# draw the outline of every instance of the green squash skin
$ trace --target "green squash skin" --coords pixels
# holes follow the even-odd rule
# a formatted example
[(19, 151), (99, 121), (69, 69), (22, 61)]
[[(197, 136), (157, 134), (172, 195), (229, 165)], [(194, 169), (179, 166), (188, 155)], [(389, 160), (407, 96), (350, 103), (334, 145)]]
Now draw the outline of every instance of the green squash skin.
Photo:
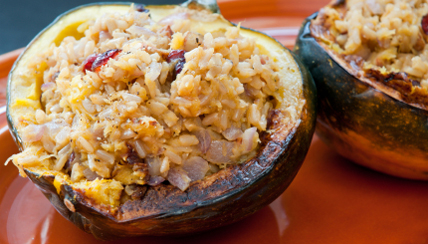
[[(428, 180), (428, 111), (414, 107), (389, 96), (350, 74), (325, 51), (310, 34), (310, 21), (315, 18), (317, 13), (306, 19), (300, 30), (294, 51), (307, 67), (314, 78), (318, 91), (319, 107), (316, 132), (324, 142), (336, 150), (343, 156), (357, 163), (385, 173), (401, 177), (413, 179)], [(401, 154), (402, 158), (391, 157), (395, 153)]]
[[(83, 230), (102, 240), (144, 235), (157, 236), (179, 236), (208, 230), (236, 222), (254, 213), (269, 204), (282, 194), (292, 181), (300, 168), (310, 146), (315, 127), (316, 109), (316, 87), (310, 74), (294, 54), (293, 56), (300, 69), (303, 82), (303, 96), (306, 100), (300, 119), (288, 135), (281, 137), (281, 131), (285, 131), (287, 126), (274, 120), (270, 128), (278, 133), (261, 135), (262, 141), (261, 148), (256, 156), (245, 163), (222, 170), (225, 174), (220, 174), (213, 184), (208, 185), (198, 181), (190, 185), (189, 189), (184, 192), (170, 185), (164, 185), (149, 188), (142, 200), (129, 201), (121, 206), (118, 210), (120, 214), (130, 213), (134, 216), (131, 220), (120, 221), (110, 214), (107, 209), (100, 209), (98, 205), (92, 204), (81, 194), (68, 185), (62, 185), (59, 193), (54, 185), (54, 177), (25, 170), (26, 174), (51, 202), (59, 213)], [(18, 145), (21, 139), (9, 118), (10, 130)], [(72, 211), (65, 205), (65, 201), (72, 204)], [(8, 119), (11, 111), (8, 110)]]

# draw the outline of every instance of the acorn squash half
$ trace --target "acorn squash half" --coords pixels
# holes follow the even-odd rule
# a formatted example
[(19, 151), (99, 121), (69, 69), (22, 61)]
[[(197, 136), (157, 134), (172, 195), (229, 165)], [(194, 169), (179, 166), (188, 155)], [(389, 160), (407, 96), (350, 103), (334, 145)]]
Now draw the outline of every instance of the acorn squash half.
[[(170, 184), (162, 184), (155, 186), (145, 186), (144, 193), (117, 206), (104, 205), (96, 202), (85, 189), (80, 189), (67, 180), (59, 180), (64, 172), (31, 167), (20, 167), (22, 174), (28, 176), (45, 195), (62, 215), (82, 229), (100, 239), (146, 235), (182, 235), (207, 230), (235, 222), (255, 212), (273, 201), (285, 190), (299, 170), (310, 145), (315, 126), (316, 108), (316, 90), (311, 76), (290, 51), (272, 38), (254, 30), (241, 28), (241, 35), (253, 37), (268, 56), (279, 64), (281, 74), (296, 85), (299, 90), (298, 100), (299, 106), (288, 108), (298, 110), (299, 117), (292, 120), (288, 118), (287, 104), (279, 102), (274, 112), (270, 113), (267, 132), (261, 135), (261, 143), (254, 157), (241, 164), (229, 166), (214, 174), (192, 183), (184, 192)], [(77, 39), (82, 34), (76, 29), (82, 23), (108, 12), (127, 12), (131, 4), (97, 3), (76, 8), (60, 16), (31, 42), (16, 62), (9, 76), (7, 114), (10, 130), (21, 150), (28, 145), (22, 138), (23, 118), (34, 117), (35, 110), (41, 107), (40, 97), (43, 69), (42, 64), (39, 71), (32, 74), (26, 73), (27, 65), (37, 53), (53, 43), (59, 43), (66, 36), (73, 36)], [(213, 22), (194, 23), (208, 31), (213, 31), (234, 25), (220, 16)], [(158, 20), (169, 14), (175, 6), (145, 6), (154, 20)], [(209, 3), (190, 1), (181, 6), (193, 9), (206, 9), (216, 13), (220, 13), (214, 0)], [(97, 187), (103, 187), (103, 179)], [(280, 91), (285, 97), (286, 91)]]
[[(399, 89), (391, 89), (391, 85), (409, 83), (404, 78), (390, 73), (388, 81), (388, 73), (378, 77), (370, 75), (362, 75), (350, 62), (346, 62), (343, 55), (339, 54), (327, 43), (315, 38), (311, 30), (311, 25), (319, 13), (315, 13), (307, 18), (302, 25), (297, 39), (294, 51), (307, 67), (311, 73), (317, 86), (319, 102), (319, 110), (317, 121), (316, 132), (324, 142), (334, 149), (340, 154), (358, 164), (388, 174), (409, 179), (428, 180), (428, 112), (424, 103), (425, 97), (417, 93), (405, 94)], [(344, 6), (345, 1), (333, 1), (330, 5), (340, 8)]]

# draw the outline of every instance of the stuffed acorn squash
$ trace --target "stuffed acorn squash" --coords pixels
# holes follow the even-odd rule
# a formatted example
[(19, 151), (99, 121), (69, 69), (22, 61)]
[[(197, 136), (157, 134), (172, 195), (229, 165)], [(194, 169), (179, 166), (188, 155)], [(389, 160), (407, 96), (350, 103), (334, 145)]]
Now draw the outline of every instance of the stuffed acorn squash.
[(283, 192), (295, 176), (308, 150), (314, 129), (315, 117), (315, 88), (311, 77), (290, 52), (275, 40), (258, 32), (232, 25), (220, 15), (216, 4), (206, 5), (191, 1), (179, 6), (145, 6), (130, 4), (96, 4), (79, 7), (63, 14), (33, 40), (17, 61), (9, 76), (7, 114), (11, 131), (22, 152), (10, 158), (23, 176), (27, 176), (38, 186), (60, 213), (82, 229), (101, 239), (142, 235), (181, 235), (218, 227), (241, 219), (268, 204)]
[(318, 135), (328, 144), (344, 156), (364, 166), (389, 174), (406, 178), (428, 180), (428, 64), (427, 46), (428, 3), (421, 1), (369, 1), (349, 0), (347, 1), (334, 1), (306, 20), (301, 29), (295, 50), (298, 55), (308, 67), (316, 82), (320, 104), (317, 128)]

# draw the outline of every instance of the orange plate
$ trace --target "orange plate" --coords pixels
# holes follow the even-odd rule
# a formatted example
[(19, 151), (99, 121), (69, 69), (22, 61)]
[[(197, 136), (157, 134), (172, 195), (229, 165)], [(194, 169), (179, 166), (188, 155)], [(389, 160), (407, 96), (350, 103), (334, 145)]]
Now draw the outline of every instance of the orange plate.
[[(11, 164), (0, 167), (0, 243), (16, 244), (29, 243), (61, 244), (76, 243), (82, 244), (107, 243), (184, 243), (188, 244), (195, 243), (256, 243), (312, 243), (389, 243), (428, 243), (428, 183), (400, 179), (381, 174), (355, 165), (336, 154), (315, 137), (303, 166), (295, 179), (286, 192), (271, 204), (255, 214), (235, 224), (192, 236), (179, 238), (147, 237), (135, 238), (112, 242), (101, 242), (80, 230), (57, 213), (47, 200), (29, 180), (18, 177), (17, 169)], [(293, 45), (300, 24), (304, 18), (325, 4), (327, 0), (314, 2), (314, 0), (284, 1), (265, 0), (261, 1), (227, 0), (219, 3), (225, 17), (246, 26), (267, 31), (289, 47)], [(0, 162), (4, 162), (12, 153), (16, 153), (17, 149), (8, 131), (4, 110), (0, 108)], [(0, 56), (0, 102), (4, 102), (5, 79), (8, 71), (21, 50)]]

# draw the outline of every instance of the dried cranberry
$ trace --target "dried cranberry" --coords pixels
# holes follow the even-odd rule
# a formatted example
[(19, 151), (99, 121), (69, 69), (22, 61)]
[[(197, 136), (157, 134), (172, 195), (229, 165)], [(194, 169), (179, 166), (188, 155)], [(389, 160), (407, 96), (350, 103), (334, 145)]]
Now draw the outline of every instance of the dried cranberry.
[(177, 59), (184, 59), (184, 57), (185, 51), (183, 50), (172, 50), (169, 54), (167, 58), (167, 62), (169, 63), (176, 60)]
[(136, 4), (135, 6), (135, 10), (139, 12), (143, 12), (146, 13), (150, 11), (143, 6), (145, 5), (140, 4)]
[(185, 62), (185, 60), (184, 59), (180, 59), (177, 63), (175, 67), (175, 69), (176, 75), (180, 73), (181, 73), (182, 70), (184, 66)]
[(168, 63), (174, 62), (174, 61), (178, 60), (175, 66), (175, 75), (179, 74), (181, 72), (186, 61), (184, 56), (185, 52), (184, 50), (172, 50), (169, 54), (166, 60), (167, 60)]
[(94, 71), (98, 72), (101, 66), (105, 65), (108, 61), (109, 59), (114, 58), (122, 51), (119, 49), (113, 49), (108, 51), (98, 56), (97, 57), (93, 63), (91, 68), (93, 72)]
[(86, 70), (94, 71), (98, 72), (100, 67), (106, 64), (109, 59), (114, 58), (122, 51), (119, 49), (113, 49), (101, 54), (93, 54), (89, 56), (88, 57), (84, 62), (83, 65), (84, 71), (86, 74)]
[(100, 55), (98, 54), (93, 54), (89, 56), (88, 57), (83, 63), (83, 67), (85, 74), (86, 72), (86, 70), (88, 70), (92, 71), (92, 66), (94, 62), (97, 58)]
[(428, 35), (428, 14), (424, 16), (421, 21), (421, 25), (424, 32), (424, 33)]

